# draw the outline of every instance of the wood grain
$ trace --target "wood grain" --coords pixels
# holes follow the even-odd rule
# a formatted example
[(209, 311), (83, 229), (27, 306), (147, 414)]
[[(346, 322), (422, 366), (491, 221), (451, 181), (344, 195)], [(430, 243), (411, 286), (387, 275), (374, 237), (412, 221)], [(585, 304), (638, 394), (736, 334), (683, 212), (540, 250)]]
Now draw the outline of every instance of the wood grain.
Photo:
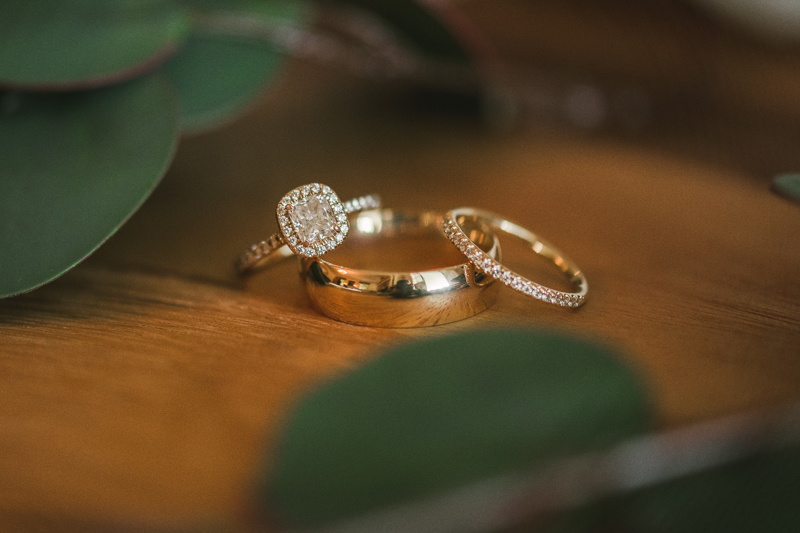
[[(307, 389), (404, 341), (480, 328), (519, 327), (562, 331), (606, 343), (618, 349), (649, 385), (661, 425), (671, 426), (742, 410), (773, 405), (798, 397), (800, 382), (800, 208), (768, 192), (769, 172), (776, 164), (800, 166), (797, 152), (754, 143), (750, 107), (739, 118), (709, 114), (699, 130), (692, 121), (633, 137), (528, 127), (500, 134), (486, 130), (471, 116), (419, 112), (397, 104), (396, 93), (318, 66), (293, 63), (275, 90), (245, 118), (214, 133), (184, 140), (170, 174), (140, 212), (94, 256), (62, 278), (34, 292), (0, 303), (0, 530), (214, 529), (241, 530), (240, 513), (256, 468), (264, 462), (293, 401)], [(575, 311), (552, 308), (509, 290), (499, 292), (497, 305), (475, 318), (442, 327), (405, 330), (364, 328), (331, 321), (310, 309), (293, 263), (241, 282), (233, 273), (232, 260), (240, 250), (274, 231), (273, 208), (285, 191), (312, 180), (329, 184), (344, 198), (376, 191), (389, 206), (439, 210), (471, 204), (503, 213), (555, 243), (586, 271), (591, 289), (588, 305)], [(767, 137), (795, 130), (798, 124), (763, 117), (756, 122)]]

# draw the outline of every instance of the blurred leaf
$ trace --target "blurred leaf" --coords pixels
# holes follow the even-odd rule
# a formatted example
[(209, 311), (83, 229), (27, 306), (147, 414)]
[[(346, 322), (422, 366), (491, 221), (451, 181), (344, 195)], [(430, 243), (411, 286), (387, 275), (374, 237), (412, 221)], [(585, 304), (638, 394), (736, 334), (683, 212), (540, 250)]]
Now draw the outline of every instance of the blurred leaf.
[[(190, 131), (207, 128), (232, 117), (257, 98), (277, 73), (284, 56), (283, 52), (264, 39), (242, 36), (209, 33), (202, 25), (193, 32), (181, 53), (167, 63), (166, 70), (177, 86), (182, 106), (183, 128)], [(277, 25), (298, 27), (305, 19), (305, 10), (302, 2), (281, 0), (250, 2), (200, 1), (196, 0), (186, 4), (201, 9), (202, 20), (214, 24), (215, 16), (235, 16), (222, 21), (234, 22), (239, 21), (269, 29)]]
[(623, 500), (619, 506), (625, 527), (618, 530), (652, 533), (670, 533), (680, 531), (695, 531), (707, 533), (743, 533), (748, 532), (793, 533), (800, 530), (800, 450), (796, 447), (749, 458), (730, 465), (694, 475), (643, 491)]
[(800, 174), (786, 174), (777, 176), (773, 181), (772, 186), (773, 191), (782, 196), (792, 201), (800, 203)]
[(269, 22), (281, 21), (286, 22), (297, 21), (306, 10), (306, 0), (177, 0), (184, 8), (202, 13), (238, 13), (260, 17)]
[(164, 57), (179, 44), (188, 31), (188, 20), (182, 10), (170, 0), (109, 1), (105, 0), (27, 0), (0, 2), (0, 84), (22, 88), (57, 89), (96, 86), (133, 77)]
[(583, 342), (541, 333), (487, 331), (434, 339), (399, 348), (310, 394), (300, 403), (288, 423), (272, 473), (263, 486), (264, 504), (292, 527), (309, 527), (336, 521), (487, 478), (545, 464), (560, 457), (604, 447), (648, 428), (648, 405), (637, 377), (608, 352)]
[(719, 16), (722, 21), (729, 22), (754, 34), (769, 41), (785, 44), (800, 41), (800, 4), (795, 0), (692, 0), (692, 2), (708, 10), (711, 14)]
[(455, 16), (455, 8), (447, 7), (441, 2), (437, 3), (438, 9), (434, 9), (434, 3), (411, 0), (330, 0), (334, 4), (348, 5), (379, 16), (392, 27), (404, 38), (424, 54), (445, 60), (463, 63), (471, 63), (471, 58), (465, 38), (472, 29), (466, 31), (462, 20)]
[(179, 117), (178, 106), (171, 84), (161, 76), (150, 76), (104, 89), (64, 94), (22, 95), (13, 106), (6, 103), (7, 114), (0, 116), (0, 146), (4, 146), (0, 163), (0, 296), (9, 296), (30, 290), (59, 276), (93, 251), (120, 226), (150, 193), (168, 167), (177, 142)]

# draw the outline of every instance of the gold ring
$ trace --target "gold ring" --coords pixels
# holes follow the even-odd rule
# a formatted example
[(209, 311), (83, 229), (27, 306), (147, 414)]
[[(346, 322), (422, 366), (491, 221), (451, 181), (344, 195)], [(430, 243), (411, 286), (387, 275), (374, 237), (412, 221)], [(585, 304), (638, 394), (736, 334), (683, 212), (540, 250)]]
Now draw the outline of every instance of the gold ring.
[(380, 198), (376, 195), (368, 195), (342, 203), (334, 191), (325, 184), (313, 183), (293, 189), (282, 198), (276, 210), (276, 214), (280, 230), (266, 240), (253, 245), (238, 257), (237, 268), (242, 274), (258, 268), (272, 265), (294, 254), (307, 257), (313, 257), (321, 255), (332, 250), (341, 244), (349, 232), (348, 214), (380, 206)]
[[(300, 257), (300, 268), (305, 287), (314, 306), (324, 314), (339, 321), (360, 325), (382, 327), (419, 327), (454, 322), (477, 314), (491, 306), (495, 302), (497, 286), (492, 278), (478, 271), (468, 262), (438, 269), (409, 272), (399, 272), (358, 269), (342, 266), (320, 258)], [(446, 244), (441, 228), (443, 215), (429, 212), (409, 212), (386, 209), (376, 209), (361, 213), (355, 218), (352, 237), (348, 238), (348, 248), (358, 249), (359, 245), (375, 250), (376, 238), (413, 237), (413, 249), (420, 253), (424, 237), (432, 237)], [(499, 243), (493, 231), (481, 223), (466, 228), (474, 245), (489, 257), (500, 259)], [(431, 260), (431, 254), (422, 253), (422, 259)], [(395, 246), (391, 250), (402, 252), (402, 246)]]
[[(588, 290), (588, 284), (585, 276), (577, 266), (553, 246), (530, 231), (491, 212), (474, 208), (462, 207), (448, 212), (444, 219), (443, 228), (446, 235), (469, 259), (478, 270), (527, 295), (545, 302), (565, 307), (578, 307), (584, 303)], [(478, 221), (488, 225), (491, 229), (512, 235), (520, 239), (530, 246), (534, 252), (550, 260), (565, 274), (574, 288), (574, 292), (564, 292), (542, 286), (513, 272), (475, 245), (470, 236), (463, 228), (464, 223)]]

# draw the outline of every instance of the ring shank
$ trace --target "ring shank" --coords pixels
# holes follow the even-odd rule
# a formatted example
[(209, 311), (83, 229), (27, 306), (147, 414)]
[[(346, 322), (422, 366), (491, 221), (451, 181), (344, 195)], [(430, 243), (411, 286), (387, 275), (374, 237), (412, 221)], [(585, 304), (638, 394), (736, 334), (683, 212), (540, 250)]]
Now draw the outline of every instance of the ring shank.
[(265, 241), (255, 244), (238, 258), (236, 265), (241, 274), (261, 268), (267, 267), (294, 255), (291, 249), (286, 244), (285, 239), (282, 233), (278, 232)]
[[(575, 294), (585, 296), (588, 291), (588, 285), (585, 277), (581, 271), (574, 262), (565, 257), (563, 253), (554, 246), (531, 231), (512, 222), (497, 217), (487, 221), (491, 226), (499, 229), (504, 232), (517, 237), (529, 245), (534, 252), (543, 257), (549, 260), (563, 273), (567, 275), (569, 281), (576, 289)], [(484, 211), (484, 215), (489, 214)], [(483, 215), (481, 218), (486, 219)]]

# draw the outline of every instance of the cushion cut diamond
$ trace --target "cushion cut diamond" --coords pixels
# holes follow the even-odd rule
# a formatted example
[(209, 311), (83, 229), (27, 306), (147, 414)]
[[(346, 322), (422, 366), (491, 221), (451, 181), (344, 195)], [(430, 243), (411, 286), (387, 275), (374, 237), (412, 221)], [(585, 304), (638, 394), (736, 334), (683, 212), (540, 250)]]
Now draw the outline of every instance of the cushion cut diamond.
[(337, 223), (336, 217), (333, 209), (327, 200), (321, 196), (311, 195), (297, 202), (291, 211), (290, 218), (299, 238), (307, 244), (312, 244), (332, 236), (336, 233), (335, 227)]

